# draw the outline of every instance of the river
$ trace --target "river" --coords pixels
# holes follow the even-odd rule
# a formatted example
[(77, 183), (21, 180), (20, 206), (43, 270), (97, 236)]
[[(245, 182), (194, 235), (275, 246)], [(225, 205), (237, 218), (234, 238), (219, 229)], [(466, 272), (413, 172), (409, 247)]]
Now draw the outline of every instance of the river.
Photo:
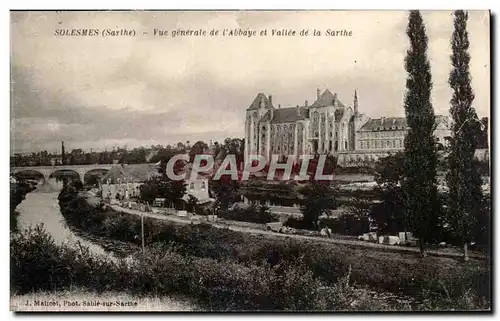
[(62, 215), (59, 209), (58, 198), (59, 192), (50, 192), (34, 191), (27, 194), (25, 200), (18, 205), (17, 209), (20, 214), (19, 219), (19, 227), (23, 229), (43, 223), (44, 228), (54, 239), (57, 243), (66, 243), (70, 245), (75, 245), (78, 241), (83, 245), (88, 246), (93, 253), (111, 257), (111, 254), (105, 252), (102, 247), (83, 239), (75, 234), (66, 226)]
[[(75, 246), (79, 242), (83, 245), (88, 247), (93, 253), (106, 256), (113, 260), (117, 260), (112, 254), (106, 253), (102, 247), (98, 245), (83, 239), (75, 234), (65, 225), (64, 220), (59, 208), (58, 199), (59, 192), (47, 192), (36, 190), (26, 195), (26, 199), (17, 206), (17, 210), (20, 214), (19, 219), (19, 225), (20, 229), (25, 229), (43, 222), (44, 228), (54, 239), (58, 243), (64, 243), (70, 246)], [(181, 300), (171, 297), (165, 296), (160, 298), (155, 297), (139, 299), (133, 298), (139, 302), (137, 310), (146, 311), (150, 310), (161, 311), (186, 311), (195, 309), (195, 305), (185, 299)], [(102, 299), (111, 297), (115, 298), (126, 294), (114, 293), (95, 294), (91, 292), (79, 293), (64, 293), (65, 296), (76, 296), (79, 300), (83, 299), (82, 295), (85, 297)], [(11, 299), (11, 308), (14, 307), (14, 310), (25, 311), (25, 309), (15, 302), (26, 302), (24, 297), (13, 296)], [(40, 299), (39, 295), (52, 295), (51, 294), (36, 294), (38, 299)]]

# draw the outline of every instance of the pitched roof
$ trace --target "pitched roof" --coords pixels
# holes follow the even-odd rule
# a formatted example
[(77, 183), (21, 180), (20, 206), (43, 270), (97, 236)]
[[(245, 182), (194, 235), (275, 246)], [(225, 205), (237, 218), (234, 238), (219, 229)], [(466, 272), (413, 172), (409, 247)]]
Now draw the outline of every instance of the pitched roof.
[(265, 107), (268, 108), (272, 108), (272, 105), (268, 98), (267, 98), (265, 94), (261, 93), (259, 93), (256, 97), (252, 103), (247, 109), (248, 110), (254, 110), (259, 109), (261, 101), (262, 102), (263, 102)]
[(343, 107), (345, 106), (337, 99), (337, 94), (332, 94), (327, 88), (320, 96), (311, 106), (312, 107), (321, 107), (334, 105), (335, 101), (337, 101), (338, 106)]
[[(407, 129), (407, 122), (406, 117), (385, 117), (387, 118), (371, 119), (360, 128), (360, 130), (365, 131), (375, 131), (392, 130)], [(435, 124), (437, 125), (443, 122), (448, 128), (450, 124), (450, 116), (436, 115), (435, 118)]]
[(286, 108), (274, 109), (273, 114), (273, 119), (270, 121), (273, 123), (281, 123), (294, 122), (298, 120), (302, 120), (306, 118), (308, 112), (308, 108), (299, 107), (299, 112), (297, 111), (297, 107), (293, 107), (289, 108)]
[(388, 117), (386, 118), (370, 119), (359, 129), (362, 131), (377, 131), (402, 129), (406, 129), (407, 125), (405, 117)]
[(436, 115), (435, 117), (435, 121), (436, 125), (443, 123), (448, 127), (451, 125), (451, 121), (452, 119), (448, 116), (440, 115)]
[(154, 164), (133, 164), (129, 165), (126, 164), (114, 166), (110, 169), (106, 175), (102, 177), (101, 181), (105, 182), (110, 178), (112, 183), (117, 183), (118, 179), (124, 180), (125, 178), (127, 182), (142, 182), (146, 181), (152, 177), (161, 175), (158, 172), (158, 167)]

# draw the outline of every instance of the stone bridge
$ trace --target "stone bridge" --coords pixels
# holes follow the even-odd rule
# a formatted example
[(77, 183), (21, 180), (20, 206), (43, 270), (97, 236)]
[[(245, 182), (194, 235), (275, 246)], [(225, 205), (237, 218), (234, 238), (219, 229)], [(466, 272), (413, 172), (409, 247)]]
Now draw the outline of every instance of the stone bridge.
[(84, 182), (84, 178), (87, 173), (94, 170), (110, 170), (114, 166), (121, 166), (114, 164), (96, 164), (92, 165), (69, 165), (47, 166), (38, 166), (16, 167), (10, 167), (10, 175), (25, 171), (32, 171), (37, 172), (43, 175), (45, 182), (49, 179), (51, 175), (59, 171), (72, 171), (78, 174), (81, 182)]

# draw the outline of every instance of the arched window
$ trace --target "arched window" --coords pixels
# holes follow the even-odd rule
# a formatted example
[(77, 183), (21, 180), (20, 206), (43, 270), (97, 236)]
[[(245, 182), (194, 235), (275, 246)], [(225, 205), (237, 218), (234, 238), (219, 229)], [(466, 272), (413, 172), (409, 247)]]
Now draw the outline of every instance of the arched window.
[(338, 149), (338, 141), (335, 141), (335, 143), (334, 148), (336, 152)]
[(346, 151), (348, 147), (347, 145), (347, 141), (344, 142), (345, 147)]
[(202, 190), (204, 191), (206, 189), (206, 185), (205, 182), (202, 182), (201, 187)]
[(190, 190), (194, 190), (194, 184), (192, 181), (190, 184)]

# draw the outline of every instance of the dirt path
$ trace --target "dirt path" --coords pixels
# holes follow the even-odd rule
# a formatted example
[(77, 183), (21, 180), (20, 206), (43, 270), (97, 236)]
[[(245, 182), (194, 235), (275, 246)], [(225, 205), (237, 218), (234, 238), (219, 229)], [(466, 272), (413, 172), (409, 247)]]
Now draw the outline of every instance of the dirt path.
[[(248, 227), (208, 222), (204, 222), (204, 223), (208, 223), (217, 228), (228, 229), (234, 231), (248, 233), (254, 235), (260, 235), (273, 238), (286, 238), (299, 239), (317, 242), (329, 243), (362, 247), (369, 248), (373, 248), (380, 250), (396, 252), (419, 253), (419, 249), (412, 247), (408, 247), (388, 245), (359, 241), (317, 237), (301, 235), (295, 235), (285, 234)], [(146, 217), (162, 220), (170, 221), (181, 224), (199, 224), (203, 222), (185, 218), (175, 217), (177, 216), (148, 213), (121, 207), (116, 205), (110, 205), (113, 210), (139, 216), (143, 215)], [(426, 250), (427, 255), (455, 258), (461, 258), (463, 255), (459, 253), (452, 253), (434, 250)], [(482, 255), (474, 253), (470, 253), (469, 257), (476, 259), (484, 259), (486, 258)]]

